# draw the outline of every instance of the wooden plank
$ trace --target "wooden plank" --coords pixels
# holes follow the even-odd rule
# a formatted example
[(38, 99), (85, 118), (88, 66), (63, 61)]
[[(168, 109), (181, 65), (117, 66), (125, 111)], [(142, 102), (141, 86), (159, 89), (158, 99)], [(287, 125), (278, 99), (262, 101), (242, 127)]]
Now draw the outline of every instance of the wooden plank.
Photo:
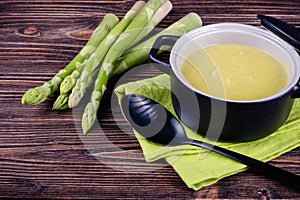
[[(229, 198), (240, 199), (244, 198), (265, 199), (271, 198), (284, 199), (293, 199), (300, 198), (300, 194), (250, 170), (227, 178), (214, 185), (195, 191), (188, 189), (172, 168), (162, 161), (155, 163), (145, 163), (138, 143), (126, 122), (119, 114), (117, 118), (111, 113), (119, 113), (118, 107), (110, 104), (114, 84), (110, 85), (101, 104), (99, 116), (101, 127), (95, 127), (92, 131), (96, 136), (83, 138), (76, 125), (81, 121), (73, 111), (66, 111), (60, 112), (51, 110), (55, 95), (43, 103), (34, 107), (21, 104), (21, 97), (27, 89), (39, 85), (48, 80), (75, 56), (85, 43), (94, 29), (106, 13), (112, 12), (122, 17), (134, 2), (129, 0), (114, 1), (110, 0), (93, 1), (89, 0), (66, 0), (62, 1), (38, 0), (21, 1), (2, 0), (0, 4), (0, 186), (0, 197), (29, 198), (98, 198), (115, 199), (119, 198), (158, 199), (212, 199), (217, 198), (222, 199)], [(285, 1), (260, 0), (242, 1), (230, 0), (218, 1), (172, 0), (174, 8), (170, 15), (158, 26), (166, 27), (189, 12), (196, 12), (202, 17), (204, 24), (224, 22), (237, 22), (259, 26), (259, 21), (255, 18), (258, 13), (271, 15), (282, 19), (300, 28), (300, 1)], [(300, 175), (299, 159), (300, 149), (298, 148), (274, 160), (270, 163)], [(143, 72), (144, 77), (153, 76), (160, 72), (151, 70)], [(124, 157), (124, 152), (131, 156)], [(118, 82), (117, 77), (112, 83)]]

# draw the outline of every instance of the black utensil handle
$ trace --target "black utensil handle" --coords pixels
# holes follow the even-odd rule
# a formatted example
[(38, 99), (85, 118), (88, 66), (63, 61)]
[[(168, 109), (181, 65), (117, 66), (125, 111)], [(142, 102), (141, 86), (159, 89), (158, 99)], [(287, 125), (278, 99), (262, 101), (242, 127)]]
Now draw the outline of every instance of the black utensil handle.
[(174, 45), (179, 38), (179, 36), (168, 35), (165, 35), (158, 37), (154, 43), (153, 46), (150, 51), (148, 60), (150, 61), (148, 62), (156, 63), (163, 66), (167, 67), (168, 71), (170, 67), (170, 64), (163, 61), (158, 58), (159, 49), (163, 46), (167, 45), (168, 46), (174, 46)]
[(269, 16), (259, 14), (258, 13), (257, 18), (261, 20), (261, 24), (269, 30), (287, 42), (299, 51), (300, 51), (300, 29), (298, 29), (290, 24), (287, 23), (279, 19)]
[(274, 179), (281, 182), (290, 187), (298, 191), (300, 191), (300, 177), (295, 174), (289, 172), (282, 169), (269, 164), (252, 158), (236, 152), (206, 143), (198, 141), (192, 140), (191, 140), (186, 143), (196, 146), (215, 152), (230, 158), (246, 165), (251, 168), (260, 170), (265, 175), (269, 175)]
[(297, 85), (294, 86), (292, 93), (292, 98), (300, 98), (300, 78), (297, 84)]

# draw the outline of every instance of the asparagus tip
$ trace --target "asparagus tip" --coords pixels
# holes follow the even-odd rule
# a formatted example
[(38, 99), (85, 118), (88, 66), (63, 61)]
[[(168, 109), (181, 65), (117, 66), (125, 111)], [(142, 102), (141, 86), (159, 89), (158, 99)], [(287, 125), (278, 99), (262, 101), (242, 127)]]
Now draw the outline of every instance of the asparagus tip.
[(201, 18), (197, 13), (193, 12), (191, 12), (189, 13), (184, 17), (192, 19), (194, 18), (194, 20), (198, 21), (200, 27), (201, 25), (202, 27), (203, 23)]
[(84, 134), (88, 134), (87, 133), (92, 127), (97, 117), (97, 109), (99, 105), (93, 105), (93, 103), (89, 102), (86, 107), (83, 114), (82, 119), (82, 129)]
[(52, 110), (64, 110), (70, 107), (68, 107), (68, 103), (69, 95), (67, 94), (61, 94), (61, 96), (60, 94), (56, 100), (53, 105)]
[(80, 94), (72, 92), (70, 96), (69, 95), (68, 104), (69, 108), (73, 108), (77, 106), (79, 103), (81, 99)]
[(22, 104), (36, 105), (46, 100), (49, 95), (50, 91), (51, 92), (49, 88), (43, 86), (39, 86), (39, 87), (32, 88), (26, 91), (23, 96), (22, 99)]
[(72, 90), (76, 83), (76, 78), (75, 78), (71, 76), (67, 76), (63, 81), (60, 86), (60, 91), (62, 94), (66, 94), (70, 92)]

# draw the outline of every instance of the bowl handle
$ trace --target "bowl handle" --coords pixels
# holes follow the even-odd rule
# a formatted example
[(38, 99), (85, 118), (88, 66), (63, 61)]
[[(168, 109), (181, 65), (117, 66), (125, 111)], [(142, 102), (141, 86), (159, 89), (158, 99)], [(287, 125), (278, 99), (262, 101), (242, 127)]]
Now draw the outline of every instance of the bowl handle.
[(300, 79), (298, 82), (294, 87), (292, 91), (292, 98), (300, 98)]
[(154, 44), (150, 51), (148, 61), (149, 59), (149, 62), (158, 64), (164, 67), (160, 68), (163, 72), (165, 72), (169, 74), (171, 65), (168, 63), (159, 59), (158, 56), (162, 51), (160, 50), (166, 50), (162, 48), (166, 48), (163, 46), (174, 46), (174, 45), (179, 38), (179, 36), (167, 35), (162, 36), (158, 37), (154, 43)]

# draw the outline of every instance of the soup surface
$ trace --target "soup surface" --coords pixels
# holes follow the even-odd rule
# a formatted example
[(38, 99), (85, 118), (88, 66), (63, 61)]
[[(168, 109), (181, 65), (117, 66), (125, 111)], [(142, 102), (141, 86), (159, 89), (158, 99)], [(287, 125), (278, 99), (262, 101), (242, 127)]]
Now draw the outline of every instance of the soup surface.
[(287, 85), (289, 78), (285, 66), (283, 65), (270, 55), (259, 49), (245, 45), (235, 44), (218, 44), (216, 45), (209, 46), (201, 50), (192, 52), (180, 65), (180, 70), (184, 78), (195, 88), (205, 93), (213, 96), (231, 100), (245, 101), (262, 99), (273, 95), (280, 91)]

